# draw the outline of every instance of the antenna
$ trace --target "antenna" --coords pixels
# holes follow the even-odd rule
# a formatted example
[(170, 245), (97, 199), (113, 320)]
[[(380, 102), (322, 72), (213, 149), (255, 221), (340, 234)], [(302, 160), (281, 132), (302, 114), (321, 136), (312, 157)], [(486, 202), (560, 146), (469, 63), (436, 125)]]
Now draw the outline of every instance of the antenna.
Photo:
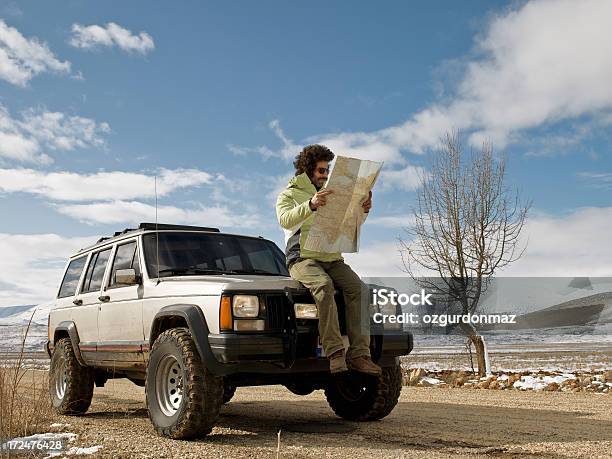
[(159, 242), (158, 219), (158, 208), (157, 185), (157, 177), (156, 175), (154, 180), (155, 198), (155, 215), (156, 237), (156, 254), (157, 276), (157, 285), (159, 285), (160, 281), (159, 257)]

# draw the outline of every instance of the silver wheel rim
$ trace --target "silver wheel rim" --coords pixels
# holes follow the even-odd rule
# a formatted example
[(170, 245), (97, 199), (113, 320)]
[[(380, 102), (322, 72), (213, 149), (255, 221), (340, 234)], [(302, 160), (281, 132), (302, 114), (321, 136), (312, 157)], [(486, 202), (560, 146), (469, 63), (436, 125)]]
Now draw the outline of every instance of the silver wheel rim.
[(66, 391), (67, 383), (67, 374), (65, 362), (65, 358), (61, 357), (58, 362), (56, 366), (55, 383), (55, 390), (57, 398), (61, 400), (63, 399)]
[(171, 355), (166, 355), (160, 361), (156, 375), (156, 396), (158, 405), (165, 416), (173, 416), (180, 408), (183, 396), (183, 374), (181, 366), (177, 359)]

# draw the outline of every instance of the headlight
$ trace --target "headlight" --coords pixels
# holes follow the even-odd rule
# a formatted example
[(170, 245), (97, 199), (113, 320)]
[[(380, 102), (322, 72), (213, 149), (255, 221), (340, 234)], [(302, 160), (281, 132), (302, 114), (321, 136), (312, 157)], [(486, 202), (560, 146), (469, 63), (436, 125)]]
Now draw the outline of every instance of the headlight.
[(253, 318), (259, 316), (259, 300), (257, 296), (251, 295), (235, 295), (233, 298), (232, 308), (234, 317), (249, 318)]
[(296, 318), (301, 319), (318, 319), (318, 309), (316, 304), (295, 303), (295, 314)]

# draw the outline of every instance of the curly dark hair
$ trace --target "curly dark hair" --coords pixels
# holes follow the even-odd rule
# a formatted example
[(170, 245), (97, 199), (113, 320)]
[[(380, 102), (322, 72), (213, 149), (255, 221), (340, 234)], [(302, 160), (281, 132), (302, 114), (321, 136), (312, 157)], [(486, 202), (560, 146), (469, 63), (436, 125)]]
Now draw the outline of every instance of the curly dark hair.
[(305, 146), (303, 149), (295, 158), (294, 165), (296, 170), (295, 173), (296, 176), (306, 172), (309, 177), (313, 176), (317, 162), (322, 161), (326, 161), (328, 162), (333, 160), (335, 156), (333, 152), (328, 148), (322, 145), (316, 144)]

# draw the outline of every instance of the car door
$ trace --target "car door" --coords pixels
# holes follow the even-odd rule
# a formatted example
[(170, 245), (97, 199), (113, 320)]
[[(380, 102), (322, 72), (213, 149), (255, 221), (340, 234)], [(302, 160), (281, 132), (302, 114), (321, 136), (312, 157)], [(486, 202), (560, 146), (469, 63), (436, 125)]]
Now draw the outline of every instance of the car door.
[[(73, 321), (73, 313), (79, 303), (76, 297), (87, 263), (88, 258), (88, 254), (84, 254), (69, 261), (57, 294), (55, 305), (49, 319), (49, 339), (52, 344), (54, 340), (54, 332), (56, 327), (62, 322), (68, 322)], [(92, 331), (92, 339), (97, 340), (97, 329)], [(82, 331), (87, 337), (87, 329)]]
[(86, 361), (90, 361), (97, 360), (98, 322), (99, 309), (101, 302), (100, 295), (109, 259), (112, 251), (112, 247), (107, 247), (92, 253), (90, 257), (85, 275), (80, 287), (79, 292), (75, 297), (74, 302), (77, 307), (72, 308), (72, 317), (77, 329), (80, 341), (79, 347), (83, 356)]
[[(112, 261), (107, 280), (101, 294), (103, 301), (100, 305), (98, 317), (98, 355), (99, 359), (115, 366), (144, 367), (144, 361), (142, 353), (142, 346), (144, 342), (144, 336), (142, 323), (143, 289), (141, 280), (138, 244), (135, 239), (118, 244), (113, 252)], [(136, 272), (137, 283), (130, 285), (121, 284), (117, 282), (116, 274), (118, 270), (132, 269)]]

